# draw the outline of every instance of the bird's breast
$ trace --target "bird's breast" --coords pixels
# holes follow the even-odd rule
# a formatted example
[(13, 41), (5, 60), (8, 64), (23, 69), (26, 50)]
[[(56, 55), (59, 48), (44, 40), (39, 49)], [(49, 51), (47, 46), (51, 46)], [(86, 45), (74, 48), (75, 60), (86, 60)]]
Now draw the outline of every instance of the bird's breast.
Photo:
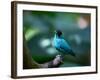
[(58, 48), (60, 45), (59, 41), (60, 43), (59, 39), (54, 39), (53, 42), (53, 46), (56, 48)]

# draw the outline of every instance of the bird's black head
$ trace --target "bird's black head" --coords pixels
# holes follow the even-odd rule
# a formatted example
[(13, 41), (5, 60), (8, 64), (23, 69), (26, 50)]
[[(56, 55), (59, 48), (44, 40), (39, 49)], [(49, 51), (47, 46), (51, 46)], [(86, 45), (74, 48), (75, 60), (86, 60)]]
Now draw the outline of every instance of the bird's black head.
[(58, 34), (59, 38), (62, 34), (63, 33), (59, 30), (57, 30), (56, 33), (57, 36)]

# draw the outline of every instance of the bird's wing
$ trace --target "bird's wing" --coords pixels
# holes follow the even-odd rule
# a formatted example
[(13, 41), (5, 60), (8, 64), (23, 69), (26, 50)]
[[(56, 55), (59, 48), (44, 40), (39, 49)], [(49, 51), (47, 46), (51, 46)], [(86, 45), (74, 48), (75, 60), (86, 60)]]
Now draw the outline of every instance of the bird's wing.
[(59, 46), (60, 44), (60, 49), (64, 52), (72, 55), (75, 56), (75, 55), (72, 50), (68, 43), (63, 39), (61, 41), (60, 39)]
[(71, 48), (67, 42), (63, 39), (61, 39), (59, 43), (61, 49), (62, 49), (66, 50), (64, 51), (71, 50)]

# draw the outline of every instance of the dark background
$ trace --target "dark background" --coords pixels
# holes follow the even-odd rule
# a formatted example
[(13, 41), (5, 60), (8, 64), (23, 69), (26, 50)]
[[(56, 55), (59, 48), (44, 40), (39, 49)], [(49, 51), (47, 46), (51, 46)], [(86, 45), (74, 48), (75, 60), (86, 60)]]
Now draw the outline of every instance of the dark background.
[(61, 12), (56, 12), (38, 11), (28, 11), (24, 10), (23, 13), (23, 28), (25, 33), (25, 37), (27, 41), (27, 45), (31, 52), (31, 54), (34, 60), (38, 62), (38, 63), (42, 63), (47, 62), (51, 60), (57, 55), (60, 53), (56, 50), (56, 49), (52, 47), (52, 40), (54, 36), (54, 31), (58, 29), (59, 29), (63, 32), (65, 40), (69, 43), (72, 48), (72, 49), (76, 54), (76, 58), (69, 55), (66, 55), (64, 60), (64, 64), (63, 64), (59, 67), (65, 67), (82, 66), (90, 66), (90, 46), (91, 48), (90, 41), (90, 26), (88, 26), (84, 29), (81, 29), (77, 24), (77, 18), (78, 18), (83, 15), (87, 15), (90, 16), (90, 14), (75, 13)]

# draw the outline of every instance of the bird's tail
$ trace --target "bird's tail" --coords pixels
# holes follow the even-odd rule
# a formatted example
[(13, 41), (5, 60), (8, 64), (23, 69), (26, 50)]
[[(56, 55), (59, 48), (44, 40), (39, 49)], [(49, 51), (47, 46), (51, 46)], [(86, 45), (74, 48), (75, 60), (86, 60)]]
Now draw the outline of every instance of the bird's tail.
[(70, 53), (70, 55), (74, 56), (75, 57), (76, 57), (75, 53), (71, 50)]

